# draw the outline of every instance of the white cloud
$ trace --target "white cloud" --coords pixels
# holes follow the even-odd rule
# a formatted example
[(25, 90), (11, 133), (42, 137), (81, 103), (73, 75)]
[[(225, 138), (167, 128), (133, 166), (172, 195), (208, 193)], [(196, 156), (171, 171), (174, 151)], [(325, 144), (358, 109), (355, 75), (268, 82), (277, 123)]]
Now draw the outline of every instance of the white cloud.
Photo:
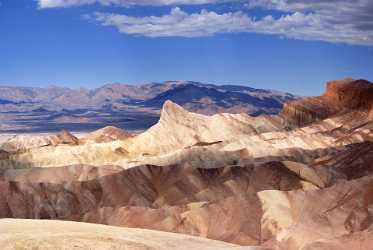
[(171, 10), (170, 14), (158, 17), (154, 16), (142, 17), (134, 17), (122, 15), (106, 13), (96, 13), (92, 16), (103, 25), (106, 26), (115, 26), (122, 33), (152, 37), (158, 37), (179, 36), (188, 37), (209, 36), (217, 33), (230, 32), (240, 32), (245, 25), (251, 22), (251, 19), (240, 12), (232, 13), (227, 13), (220, 15), (214, 12), (210, 12), (203, 10), (199, 13), (189, 14), (176, 7)]
[(92, 4), (99, 4), (107, 6), (110, 5), (130, 6), (137, 5), (152, 5), (156, 6), (169, 5), (180, 5), (187, 4), (194, 5), (214, 3), (233, 1), (236, 0), (37, 0), (38, 4), (40, 8), (49, 8), (68, 7), (85, 5)]
[(169, 37), (173, 36), (186, 37), (194, 37), (209, 36), (221, 33), (256, 33), (278, 35), (290, 38), (306, 40), (319, 40), (323, 41), (365, 45), (373, 45), (373, 32), (370, 30), (366, 31), (358, 30), (353, 24), (341, 22), (331, 26), (331, 22), (335, 21), (316, 13), (308, 13), (296, 12), (288, 14), (276, 19), (270, 15), (258, 20), (249, 16), (243, 12), (230, 12), (219, 14), (211, 11), (203, 10), (201, 12), (189, 14), (176, 7), (172, 9), (169, 14), (162, 16), (157, 16), (135, 17), (110, 13), (96, 13), (90, 16), (103, 25), (116, 27), (121, 33), (151, 37)]

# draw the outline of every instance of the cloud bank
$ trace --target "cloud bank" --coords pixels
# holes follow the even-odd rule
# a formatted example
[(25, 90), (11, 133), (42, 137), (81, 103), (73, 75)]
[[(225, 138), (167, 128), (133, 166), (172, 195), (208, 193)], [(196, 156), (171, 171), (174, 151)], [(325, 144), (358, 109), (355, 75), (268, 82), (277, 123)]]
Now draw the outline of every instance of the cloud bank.
[(172, 9), (169, 14), (162, 16), (157, 16), (135, 17), (110, 13), (95, 13), (90, 17), (93, 18), (104, 26), (114, 26), (122, 33), (126, 34), (150, 37), (195, 37), (210, 36), (215, 34), (228, 33), (256, 33), (277, 35), (293, 39), (326, 41), (331, 42), (337, 42), (362, 45), (373, 45), (373, 27), (365, 26), (363, 21), (359, 24), (335, 20), (316, 13), (311, 13), (305, 14), (301, 12), (296, 12), (288, 14), (276, 19), (270, 15), (258, 20), (249, 16), (243, 12), (230, 12), (219, 14), (211, 11), (203, 10), (201, 12), (189, 14), (177, 7)]
[(149, 37), (191, 37), (210, 36), (223, 33), (250, 33), (271, 34), (294, 39), (327, 41), (328, 42), (373, 46), (373, 0), (367, 0), (247, 0), (38, 0), (40, 8), (66, 7), (87, 4), (118, 5), (128, 6), (137, 5), (176, 5), (191, 4), (195, 5), (202, 4), (228, 2), (238, 2), (242, 4), (242, 10), (247, 10), (253, 8), (259, 8), (283, 12), (283, 16), (276, 18), (270, 15), (260, 19), (250, 16), (242, 11), (221, 13), (205, 10), (193, 13), (188, 13), (177, 7), (173, 7), (169, 14), (161, 16), (149, 16), (137, 17), (113, 13), (99, 12), (89, 15), (93, 19), (105, 26), (115, 26), (121, 33)]

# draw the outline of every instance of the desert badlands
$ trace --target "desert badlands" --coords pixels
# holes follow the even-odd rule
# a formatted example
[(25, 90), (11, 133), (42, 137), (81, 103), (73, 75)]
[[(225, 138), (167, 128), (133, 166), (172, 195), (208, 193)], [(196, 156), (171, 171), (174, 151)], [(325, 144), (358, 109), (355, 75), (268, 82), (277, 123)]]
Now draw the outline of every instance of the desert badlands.
[(326, 83), (326, 92), (320, 97), (307, 97), (287, 102), (279, 114), (253, 117), (246, 114), (221, 113), (210, 115), (193, 113), (170, 101), (164, 103), (158, 123), (142, 133), (134, 134), (115, 127), (107, 127), (94, 132), (77, 136), (65, 130), (57, 134), (40, 135), (22, 134), (5, 138), (0, 146), (0, 218), (0, 249), (186, 249), (329, 250), (367, 250), (373, 247), (373, 84), (364, 80), (345, 79)]

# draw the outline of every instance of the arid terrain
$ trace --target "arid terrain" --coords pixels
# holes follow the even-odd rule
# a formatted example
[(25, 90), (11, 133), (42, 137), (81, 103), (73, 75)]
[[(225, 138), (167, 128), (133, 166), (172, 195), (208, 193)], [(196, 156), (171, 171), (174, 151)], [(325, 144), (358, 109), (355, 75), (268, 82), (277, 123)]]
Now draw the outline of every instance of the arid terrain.
[[(112, 126), (108, 126), (93, 132), (77, 134), (64, 130), (57, 133), (4, 135), (0, 145), (0, 219), (0, 249), (223, 249), (272, 250), (370, 250), (373, 245), (373, 84), (365, 80), (345, 79), (327, 82), (325, 93), (320, 97), (289, 98), (278, 115), (274, 110), (258, 116), (250, 116), (247, 108), (236, 110), (213, 108), (205, 112), (165, 95), (152, 105), (162, 105), (159, 121), (144, 132), (136, 133)], [(198, 86), (188, 83), (173, 88)], [(141, 96), (136, 96), (145, 103), (150, 101)]]

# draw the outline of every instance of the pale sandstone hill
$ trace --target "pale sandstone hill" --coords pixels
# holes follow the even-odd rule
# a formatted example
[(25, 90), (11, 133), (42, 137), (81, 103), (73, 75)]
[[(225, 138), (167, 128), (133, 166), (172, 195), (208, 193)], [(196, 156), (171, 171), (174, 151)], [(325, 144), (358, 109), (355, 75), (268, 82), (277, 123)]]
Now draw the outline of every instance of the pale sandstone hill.
[(46, 136), (42, 136), (30, 135), (25, 134), (23, 135), (18, 135), (11, 138), (7, 140), (7, 141), (0, 145), (2, 150), (10, 152), (14, 152), (23, 151), (32, 148), (38, 148), (50, 145), (50, 141), (48, 140)]
[(84, 144), (87, 143), (101, 143), (110, 142), (118, 140), (125, 140), (131, 137), (132, 137), (132, 135), (124, 130), (122, 129), (111, 126), (108, 126), (90, 133), (86, 135), (79, 139), (80, 143)]
[(69, 145), (45, 146), (37, 148), (31, 148), (24, 152), (19, 152), (16, 154), (12, 154), (7, 160), (0, 160), (0, 168), (17, 168), (15, 169), (34, 167), (57, 167), (77, 164), (90, 165), (94, 165), (98, 166), (103, 165), (109, 165), (126, 157), (127, 153), (122, 147), (121, 141), (115, 141), (110, 143), (101, 143), (73, 146)]
[(184, 250), (194, 249), (207, 250), (241, 250), (265, 250), (265, 248), (247, 247), (239, 247), (235, 245), (201, 238), (178, 234), (153, 231), (141, 229), (131, 229), (72, 222), (52, 221), (4, 219), (0, 221), (0, 245), (3, 250), (33, 249), (46, 250), (82, 249), (101, 250), (165, 250), (177, 249)]
[(15, 153), (19, 152), (23, 152), (31, 149), (35, 149), (47, 146), (55, 146), (64, 144), (73, 145), (79, 145), (79, 139), (66, 130), (63, 130), (58, 133), (54, 135), (39, 135), (25, 134), (17, 135), (9, 139), (5, 142), (0, 145), (0, 149), (2, 149), (6, 151)]
[(237, 139), (240, 136), (254, 134), (271, 131), (278, 131), (283, 129), (283, 123), (280, 117), (272, 116), (251, 117), (245, 114), (218, 114), (211, 116), (207, 116), (189, 112), (184, 109), (180, 106), (170, 101), (165, 101), (159, 122), (154, 126), (145, 132), (128, 141), (127, 146), (131, 152), (135, 151), (153, 155), (165, 153), (200, 143), (211, 143), (219, 141), (228, 141)]

